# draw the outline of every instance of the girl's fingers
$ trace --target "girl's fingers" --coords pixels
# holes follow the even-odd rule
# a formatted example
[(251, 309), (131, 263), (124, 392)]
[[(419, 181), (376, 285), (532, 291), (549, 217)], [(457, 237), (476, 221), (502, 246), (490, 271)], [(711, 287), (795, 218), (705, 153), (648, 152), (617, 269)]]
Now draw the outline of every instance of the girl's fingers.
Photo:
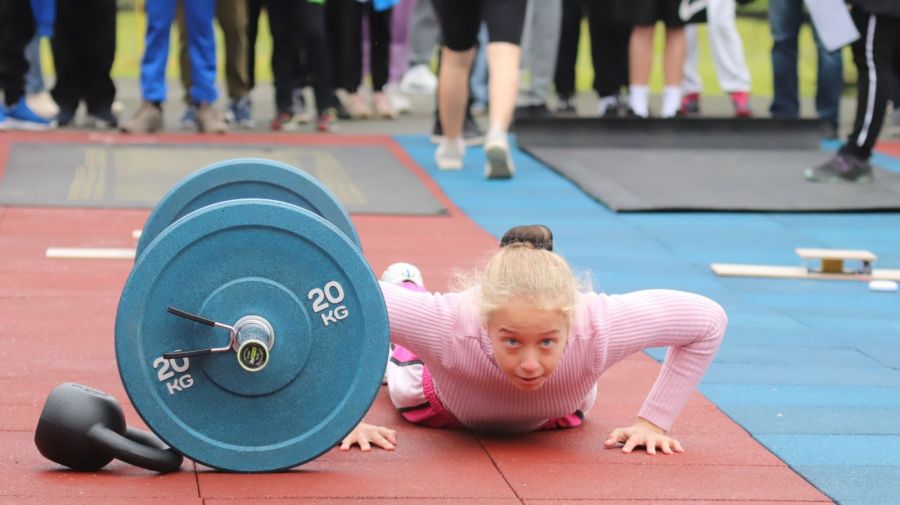
[(380, 434), (376, 434), (373, 438), (372, 442), (373, 442), (380, 447), (387, 450), (394, 450), (394, 445), (384, 437)]
[(631, 453), (634, 448), (638, 445), (640, 445), (640, 442), (636, 436), (632, 436), (625, 441), (622, 452), (627, 453)]
[(397, 431), (385, 428), (379, 428), (379, 434), (393, 444), (397, 444), (397, 437), (396, 432)]
[(673, 454), (673, 452), (670, 445), (670, 439), (666, 438), (665, 438), (661, 440), (661, 449), (663, 453), (669, 455)]
[(648, 437), (645, 443), (646, 452), (651, 455), (655, 455), (656, 453), (657, 439), (654, 437)]
[(360, 437), (358, 441), (361, 451), (366, 452), (370, 451), (371, 450), (371, 446), (368, 439), (365, 437)]
[(678, 440), (672, 439), (672, 445), (676, 452), (684, 452), (684, 450)]

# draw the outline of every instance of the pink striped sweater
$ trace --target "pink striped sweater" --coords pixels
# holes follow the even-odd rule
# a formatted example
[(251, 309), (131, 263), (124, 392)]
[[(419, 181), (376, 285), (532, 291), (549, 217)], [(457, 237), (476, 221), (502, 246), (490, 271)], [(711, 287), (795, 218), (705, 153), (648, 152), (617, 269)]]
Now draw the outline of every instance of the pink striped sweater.
[(445, 294), (417, 292), (381, 282), (388, 311), (392, 341), (409, 349), (423, 360), (432, 375), (435, 389), (444, 406), (469, 428), (488, 431), (525, 432), (538, 428), (549, 419), (567, 416), (578, 410), (586, 413), (595, 401), (597, 381), (603, 372), (628, 355), (649, 347), (671, 346), (658, 377), (638, 415), (668, 431), (711, 362), (725, 332), (727, 317), (718, 304), (700, 295), (670, 290), (648, 290), (619, 295), (588, 293), (581, 295), (572, 322), (564, 357), (558, 367), (540, 390), (528, 392), (517, 389), (497, 367), (486, 330), (482, 327), (476, 302), (477, 290)]

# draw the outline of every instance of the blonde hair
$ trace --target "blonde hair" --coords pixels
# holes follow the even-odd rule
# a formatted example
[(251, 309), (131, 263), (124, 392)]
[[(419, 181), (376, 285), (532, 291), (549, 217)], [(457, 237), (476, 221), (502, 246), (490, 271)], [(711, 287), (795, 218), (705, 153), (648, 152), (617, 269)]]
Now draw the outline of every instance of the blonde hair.
[(567, 262), (559, 255), (553, 252), (535, 248), (531, 243), (515, 243), (503, 247), (493, 255), (482, 271), (474, 276), (475, 284), (480, 285), (479, 310), (482, 320), (486, 322), (492, 314), (511, 299), (522, 297), (530, 301), (543, 310), (561, 310), (569, 319), (575, 309), (578, 291), (585, 287), (585, 283), (577, 279)]

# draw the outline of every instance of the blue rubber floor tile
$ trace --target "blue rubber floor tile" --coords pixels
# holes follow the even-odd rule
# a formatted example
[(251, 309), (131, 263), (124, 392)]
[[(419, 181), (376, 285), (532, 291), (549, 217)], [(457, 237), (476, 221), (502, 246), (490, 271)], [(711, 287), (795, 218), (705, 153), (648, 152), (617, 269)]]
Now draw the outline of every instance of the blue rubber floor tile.
[(819, 316), (807, 316), (802, 318), (803, 322), (813, 328), (817, 328), (827, 331), (838, 331), (850, 333), (864, 334), (870, 332), (894, 331), (900, 334), (900, 318), (896, 317), (874, 318), (832, 317)]
[(829, 336), (820, 331), (808, 328), (776, 329), (762, 329), (729, 324), (724, 343), (739, 345), (756, 345), (768, 347), (817, 347), (821, 348), (836, 347), (848, 347), (844, 341), (835, 341)]
[(845, 435), (857, 434), (876, 435), (897, 435), (900, 431), (900, 409), (833, 408), (827, 407), (780, 407), (764, 406), (742, 407), (731, 406), (723, 411), (745, 429), (757, 436), (769, 434), (801, 434), (805, 435), (818, 434)]
[[(858, 350), (879, 363), (892, 368), (900, 370), (900, 335), (897, 335), (896, 341), (891, 345), (883, 345), (861, 344), (858, 346)], [(900, 380), (895, 386), (900, 388)]]
[(776, 455), (796, 466), (900, 466), (900, 435), (833, 435), (811, 434), (791, 434), (777, 435), (763, 434), (755, 437)]
[(840, 505), (897, 505), (900, 494), (900, 467), (872, 466), (808, 466), (802, 465), (793, 467), (814, 485), (833, 499)]
[(765, 385), (736, 385), (702, 384), (698, 387), (710, 400), (724, 408), (731, 406), (782, 406), (805, 407), (867, 408), (900, 408), (900, 388), (884, 388), (845, 386)]
[(703, 384), (809, 385), (832, 386), (895, 387), (900, 383), (900, 370), (883, 367), (837, 367), (833, 365), (811, 365), (804, 362), (793, 364), (770, 365), (762, 364), (744, 364), (722, 363), (718, 354), (703, 379)]
[(791, 366), (796, 364), (830, 366), (836, 369), (847, 367), (866, 367), (879, 368), (879, 364), (871, 358), (855, 349), (843, 348), (820, 348), (800, 347), (795, 348), (784, 347), (742, 346), (727, 342), (722, 345), (715, 358), (718, 363), (753, 364)]
[[(760, 308), (746, 309), (738, 307), (725, 306), (729, 322), (729, 332), (733, 328), (750, 328), (757, 329), (761, 331), (770, 330), (805, 330), (810, 328), (805, 323), (793, 317), (778, 313), (770, 309)], [(726, 331), (726, 339), (728, 334)]]

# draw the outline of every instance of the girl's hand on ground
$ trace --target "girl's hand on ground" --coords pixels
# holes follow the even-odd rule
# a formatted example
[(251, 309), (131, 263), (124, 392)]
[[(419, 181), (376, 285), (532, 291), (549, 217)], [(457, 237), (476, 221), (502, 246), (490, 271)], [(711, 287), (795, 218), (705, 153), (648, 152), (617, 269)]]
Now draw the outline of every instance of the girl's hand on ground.
[(368, 452), (373, 444), (390, 451), (394, 450), (397, 443), (397, 436), (396, 431), (382, 426), (377, 426), (361, 422), (342, 440), (340, 449), (344, 451), (348, 450), (355, 445), (359, 445), (361, 451)]
[(681, 445), (677, 440), (666, 435), (662, 429), (643, 419), (638, 419), (632, 426), (613, 430), (604, 444), (607, 449), (619, 445), (623, 446), (622, 452), (631, 453), (636, 446), (645, 446), (647, 454), (656, 454), (657, 447), (665, 454), (671, 454), (684, 451)]

